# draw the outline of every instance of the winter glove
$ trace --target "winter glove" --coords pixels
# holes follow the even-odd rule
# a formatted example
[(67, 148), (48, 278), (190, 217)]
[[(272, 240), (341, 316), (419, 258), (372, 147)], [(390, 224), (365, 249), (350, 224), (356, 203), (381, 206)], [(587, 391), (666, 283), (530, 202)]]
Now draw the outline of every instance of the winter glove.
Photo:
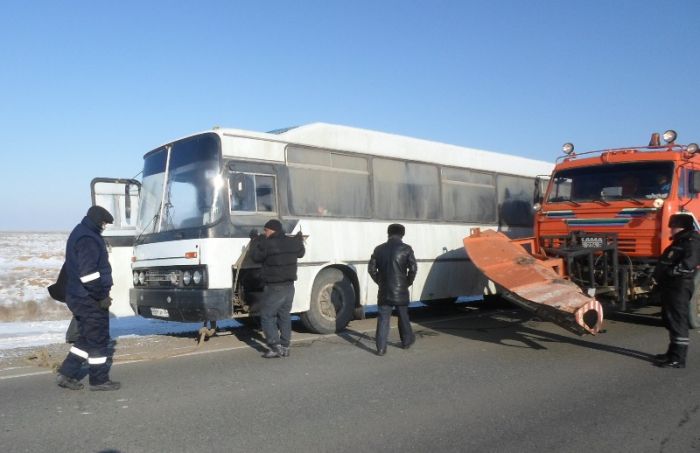
[(112, 298), (108, 296), (98, 301), (98, 303), (99, 307), (104, 310), (109, 310), (110, 305), (111, 307)]
[(259, 234), (258, 230), (254, 228), (250, 230), (249, 234), (249, 238), (252, 240), (254, 240), (258, 238)]

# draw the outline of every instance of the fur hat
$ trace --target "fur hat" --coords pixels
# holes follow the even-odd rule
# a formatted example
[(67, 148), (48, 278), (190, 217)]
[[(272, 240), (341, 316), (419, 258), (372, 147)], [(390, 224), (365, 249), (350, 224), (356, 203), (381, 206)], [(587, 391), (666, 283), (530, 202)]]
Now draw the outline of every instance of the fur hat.
[(670, 217), (668, 226), (671, 228), (680, 228), (688, 230), (694, 229), (694, 221), (692, 216), (685, 214), (675, 214)]
[(94, 205), (89, 208), (87, 212), (86, 216), (96, 224), (94, 225), (100, 226), (104, 222), (112, 224), (114, 220), (113, 216), (104, 208), (98, 205)]
[(405, 227), (401, 224), (390, 224), (388, 227), (387, 232), (389, 236), (392, 236), (397, 235), (401, 237), (405, 236)]
[(268, 221), (267, 221), (264, 226), (265, 229), (269, 229), (274, 231), (277, 232), (283, 231), (283, 229), (282, 225), (280, 221), (276, 219), (272, 219)]

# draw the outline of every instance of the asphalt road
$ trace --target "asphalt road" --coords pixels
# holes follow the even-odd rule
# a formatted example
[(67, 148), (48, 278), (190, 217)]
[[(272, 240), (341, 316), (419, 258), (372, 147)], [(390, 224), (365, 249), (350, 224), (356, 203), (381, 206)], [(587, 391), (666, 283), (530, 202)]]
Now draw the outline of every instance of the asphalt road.
[[(212, 452), (585, 452), (700, 452), (700, 337), (693, 331), (688, 369), (680, 370), (657, 369), (650, 363), (652, 354), (664, 351), (667, 337), (656, 318), (644, 315), (619, 317), (607, 323), (606, 332), (594, 337), (577, 337), (550, 323), (540, 321), (517, 309), (462, 309), (441, 317), (421, 311), (412, 313), (418, 340), (410, 351), (391, 346), (385, 357), (373, 355), (373, 319), (353, 322), (343, 336), (298, 336), (288, 359), (262, 359), (256, 347), (257, 335), (243, 330), (211, 340), (206, 348), (175, 357), (127, 362), (122, 358), (112, 369), (112, 377), (124, 384), (119, 392), (70, 391), (56, 387), (50, 373), (0, 379), (0, 449), (4, 452), (112, 452)], [(394, 327), (391, 340), (398, 345), (398, 333)], [(170, 343), (167, 336), (158, 343)]]

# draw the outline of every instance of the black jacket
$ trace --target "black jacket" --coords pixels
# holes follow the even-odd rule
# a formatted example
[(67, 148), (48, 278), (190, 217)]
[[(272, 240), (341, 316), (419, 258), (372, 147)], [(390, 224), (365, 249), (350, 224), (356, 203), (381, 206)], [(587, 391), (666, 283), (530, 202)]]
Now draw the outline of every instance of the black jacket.
[(412, 248), (407, 244), (403, 243), (399, 236), (390, 236), (387, 242), (376, 247), (370, 259), (368, 266), (368, 271), (371, 277), (378, 285), (377, 304), (382, 305), (409, 305), (410, 297), (408, 289), (412, 284), (417, 272), (417, 265)]
[(685, 281), (692, 282), (696, 269), (700, 263), (700, 234), (692, 230), (684, 230), (675, 235), (671, 244), (664, 250), (654, 271), (654, 278), (660, 286), (668, 286), (680, 284)]
[(294, 282), (297, 278), (297, 259), (303, 257), (305, 253), (305, 249), (302, 236), (298, 235), (290, 237), (281, 232), (276, 232), (268, 238), (261, 236), (256, 237), (250, 246), (250, 255), (253, 261), (262, 263), (260, 277), (265, 284), (278, 284)]

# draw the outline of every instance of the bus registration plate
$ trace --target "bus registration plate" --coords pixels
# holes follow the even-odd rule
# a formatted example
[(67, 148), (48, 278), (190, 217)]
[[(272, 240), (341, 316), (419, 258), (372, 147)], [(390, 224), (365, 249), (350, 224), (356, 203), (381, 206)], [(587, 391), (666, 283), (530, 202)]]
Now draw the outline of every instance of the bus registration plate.
[(153, 316), (165, 318), (169, 318), (169, 313), (167, 309), (157, 308), (151, 307), (150, 309), (152, 317)]

